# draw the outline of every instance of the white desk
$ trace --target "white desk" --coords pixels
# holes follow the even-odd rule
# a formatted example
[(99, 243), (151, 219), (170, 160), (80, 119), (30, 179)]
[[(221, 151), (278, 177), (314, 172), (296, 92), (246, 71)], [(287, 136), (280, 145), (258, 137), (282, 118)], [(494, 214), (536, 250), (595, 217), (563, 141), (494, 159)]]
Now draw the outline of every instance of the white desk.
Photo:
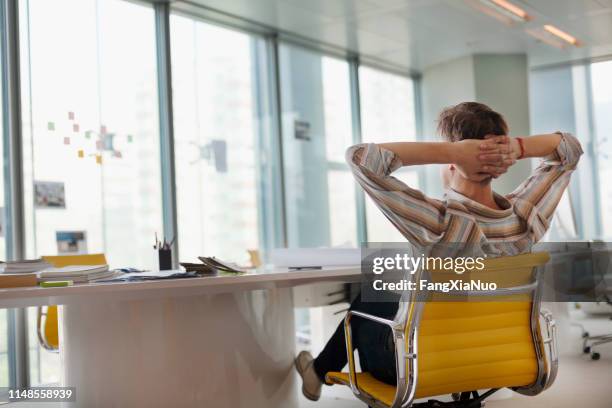
[(142, 407), (212, 407), (217, 408), (298, 407), (298, 386), (293, 367), (295, 352), (295, 334), (292, 291), (293, 286), (329, 281), (343, 282), (358, 281), (360, 273), (359, 266), (326, 268), (322, 270), (291, 271), (279, 269), (239, 275), (143, 282), (89, 284), (60, 288), (28, 288), (0, 289), (0, 307), (6, 308), (60, 304), (60, 354), (63, 372), (62, 384), (76, 387), (77, 406), (90, 408), (119, 406)]

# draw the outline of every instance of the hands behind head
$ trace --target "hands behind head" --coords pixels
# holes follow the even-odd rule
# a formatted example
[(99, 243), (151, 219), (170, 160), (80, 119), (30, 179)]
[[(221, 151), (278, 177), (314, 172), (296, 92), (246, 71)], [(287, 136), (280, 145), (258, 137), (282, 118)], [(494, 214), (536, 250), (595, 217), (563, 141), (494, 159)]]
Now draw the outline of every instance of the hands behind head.
[(456, 143), (456, 155), (454, 163), (458, 171), (465, 177), (473, 181), (482, 181), (498, 177), (507, 172), (508, 168), (515, 164), (520, 154), (520, 149), (517, 140), (505, 135), (500, 136), (492, 135), (487, 135), (484, 140), (470, 139), (466, 139)]

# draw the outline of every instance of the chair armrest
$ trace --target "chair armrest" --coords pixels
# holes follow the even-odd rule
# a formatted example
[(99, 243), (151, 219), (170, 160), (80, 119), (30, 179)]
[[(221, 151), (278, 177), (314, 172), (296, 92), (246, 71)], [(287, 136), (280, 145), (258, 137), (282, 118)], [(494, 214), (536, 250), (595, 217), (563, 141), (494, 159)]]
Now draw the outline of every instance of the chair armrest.
[(400, 407), (406, 394), (407, 383), (400, 383), (400, 379), (405, 379), (405, 359), (416, 359), (416, 354), (406, 354), (405, 343), (404, 328), (400, 323), (362, 312), (349, 310), (344, 320), (344, 325), (348, 364), (349, 366), (349, 381), (352, 392), (358, 397), (363, 399), (364, 397), (358, 387), (357, 380), (357, 375), (355, 367), (353, 342), (352, 340), (351, 321), (353, 316), (363, 318), (381, 324), (388, 326), (392, 331), (395, 350), (396, 368), (397, 376), (396, 393), (391, 408)]
[(558, 368), (558, 355), (557, 332), (557, 328), (556, 323), (551, 312), (543, 308), (540, 312), (541, 319), (542, 318), (545, 324), (544, 331), (544, 335), (542, 341), (547, 351), (548, 357), (548, 367), (546, 379), (544, 385), (544, 390), (551, 386), (556, 377)]

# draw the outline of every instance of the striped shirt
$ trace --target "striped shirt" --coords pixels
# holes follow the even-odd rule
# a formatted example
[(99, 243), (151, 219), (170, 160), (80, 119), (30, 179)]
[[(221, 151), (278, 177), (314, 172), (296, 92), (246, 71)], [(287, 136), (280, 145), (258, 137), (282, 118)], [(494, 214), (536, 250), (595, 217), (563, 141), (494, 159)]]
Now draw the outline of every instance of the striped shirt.
[(357, 181), (382, 212), (409, 242), (419, 247), (427, 247), (440, 244), (451, 244), (473, 245), (482, 253), (489, 255), (512, 255), (530, 251), (532, 246), (540, 240), (549, 227), (555, 210), (570, 180), (571, 175), (576, 166), (583, 151), (578, 140), (569, 133), (560, 133), (562, 137), (556, 150), (544, 159), (527, 179), (511, 193), (505, 196), (494, 193), (494, 197), (500, 209), (494, 209), (483, 205), (451, 189), (447, 190), (442, 200), (430, 198), (422, 192), (407, 185), (390, 174), (403, 165), (396, 154), (375, 144), (361, 144), (350, 147), (346, 154), (346, 159)]

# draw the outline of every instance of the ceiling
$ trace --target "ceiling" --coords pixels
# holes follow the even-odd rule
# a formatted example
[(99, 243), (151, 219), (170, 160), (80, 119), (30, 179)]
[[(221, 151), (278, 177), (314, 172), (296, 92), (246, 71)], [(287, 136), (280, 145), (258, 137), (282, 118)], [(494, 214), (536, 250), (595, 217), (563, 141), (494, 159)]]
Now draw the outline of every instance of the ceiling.
[[(476, 53), (527, 53), (531, 67), (612, 55), (612, 0), (509, 0), (528, 12), (534, 18), (526, 23), (508, 23), (492, 17), (481, 11), (487, 9), (481, 0), (191, 0), (187, 2), (179, 0), (174, 2), (175, 7), (200, 5), (237, 17), (243, 18), (270, 28), (314, 40), (319, 43), (341, 48), (402, 69), (419, 72), (432, 65), (455, 58)], [(527, 34), (527, 31), (541, 32), (543, 24), (552, 24), (577, 37), (583, 45), (579, 47), (568, 46), (562, 49), (547, 44)]]

